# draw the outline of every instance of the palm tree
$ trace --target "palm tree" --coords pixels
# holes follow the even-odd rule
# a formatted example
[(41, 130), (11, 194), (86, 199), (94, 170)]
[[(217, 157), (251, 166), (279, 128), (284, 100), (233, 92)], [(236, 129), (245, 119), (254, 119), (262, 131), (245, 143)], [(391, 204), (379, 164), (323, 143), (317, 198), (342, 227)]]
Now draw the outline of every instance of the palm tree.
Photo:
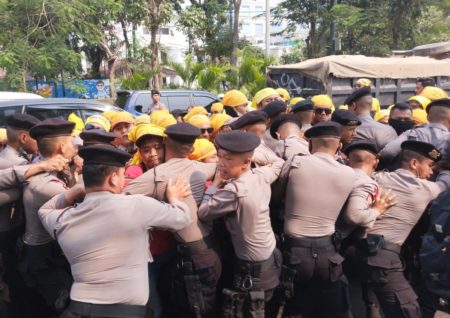
[(195, 80), (197, 79), (198, 75), (205, 67), (205, 65), (201, 63), (194, 62), (191, 54), (187, 54), (185, 58), (184, 65), (179, 63), (170, 63), (170, 65), (181, 78), (187, 87), (190, 88)]

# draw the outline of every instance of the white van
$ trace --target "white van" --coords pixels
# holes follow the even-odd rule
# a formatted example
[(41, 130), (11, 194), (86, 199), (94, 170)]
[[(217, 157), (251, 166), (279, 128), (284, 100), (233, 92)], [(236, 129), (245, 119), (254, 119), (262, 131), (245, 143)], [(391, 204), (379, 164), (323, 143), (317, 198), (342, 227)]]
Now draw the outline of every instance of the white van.
[(18, 100), (27, 99), (42, 99), (45, 98), (41, 96), (33, 93), (17, 92), (1, 91), (0, 92), (0, 101)]

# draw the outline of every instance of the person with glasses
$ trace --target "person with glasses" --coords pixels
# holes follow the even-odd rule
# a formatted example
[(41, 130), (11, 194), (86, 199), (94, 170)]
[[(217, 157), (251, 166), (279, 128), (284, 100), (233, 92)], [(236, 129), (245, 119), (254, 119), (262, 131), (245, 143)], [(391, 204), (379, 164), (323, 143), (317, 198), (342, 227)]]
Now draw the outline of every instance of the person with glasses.
[(327, 95), (321, 94), (323, 95), (317, 95), (312, 97), (311, 101), (313, 102), (313, 108), (314, 114), (312, 124), (314, 125), (320, 122), (324, 122), (332, 120), (331, 119), (331, 113), (333, 112), (334, 108), (333, 102), (332, 102), (331, 98)]
[(187, 123), (192, 125), (200, 129), (201, 133), (202, 134), (198, 137), (210, 140), (210, 135), (212, 134), (213, 130), (209, 118), (205, 115), (195, 115), (191, 117), (190, 117)]

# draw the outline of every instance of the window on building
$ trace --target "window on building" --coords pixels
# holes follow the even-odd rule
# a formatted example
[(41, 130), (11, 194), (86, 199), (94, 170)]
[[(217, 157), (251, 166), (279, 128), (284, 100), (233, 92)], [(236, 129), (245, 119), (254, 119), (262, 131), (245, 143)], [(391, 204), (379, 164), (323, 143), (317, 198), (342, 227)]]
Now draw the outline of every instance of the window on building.
[(169, 35), (170, 33), (170, 32), (169, 28), (160, 28), (160, 34), (165, 35)]
[(240, 14), (243, 16), (248, 16), (250, 13), (250, 6), (246, 5), (242, 5), (240, 10)]
[(263, 14), (264, 12), (264, 7), (261, 5), (256, 5), (255, 8), (255, 15)]
[(255, 26), (255, 34), (258, 35), (262, 35), (264, 32), (264, 27), (263, 23), (256, 23)]
[(246, 35), (247, 33), (247, 35), (251, 33), (251, 25), (248, 23), (243, 23), (241, 26), (241, 30), (242, 34)]

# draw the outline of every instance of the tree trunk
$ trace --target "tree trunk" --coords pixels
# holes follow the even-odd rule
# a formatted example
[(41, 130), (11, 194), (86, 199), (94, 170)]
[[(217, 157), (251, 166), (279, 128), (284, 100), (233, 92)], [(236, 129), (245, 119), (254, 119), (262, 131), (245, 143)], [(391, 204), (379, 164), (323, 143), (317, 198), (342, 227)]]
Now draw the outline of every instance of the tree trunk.
[(150, 66), (152, 71), (157, 72), (157, 74), (152, 77), (153, 81), (153, 88), (160, 89), (161, 87), (159, 72), (160, 65), (159, 64), (159, 42), (157, 38), (157, 33), (159, 28), (159, 24), (160, 24), (158, 15), (159, 13), (159, 2), (156, 0), (148, 0), (149, 17), (150, 25), (150, 37), (151, 35), (150, 43), (151, 55)]
[(114, 58), (108, 61), (109, 77), (110, 90), (110, 94), (111, 98), (116, 98), (115, 78), (115, 73), (117, 65), (117, 57), (114, 57)]
[(242, 0), (233, 0), (234, 17), (233, 24), (232, 45), (232, 55), (230, 61), (230, 62), (232, 66), (236, 66), (237, 64), (237, 56), (239, 37), (239, 21), (240, 9)]
[(127, 60), (130, 60), (131, 58), (131, 47), (128, 36), (127, 29), (127, 24), (125, 20), (123, 19), (120, 20), (123, 35), (126, 48)]

